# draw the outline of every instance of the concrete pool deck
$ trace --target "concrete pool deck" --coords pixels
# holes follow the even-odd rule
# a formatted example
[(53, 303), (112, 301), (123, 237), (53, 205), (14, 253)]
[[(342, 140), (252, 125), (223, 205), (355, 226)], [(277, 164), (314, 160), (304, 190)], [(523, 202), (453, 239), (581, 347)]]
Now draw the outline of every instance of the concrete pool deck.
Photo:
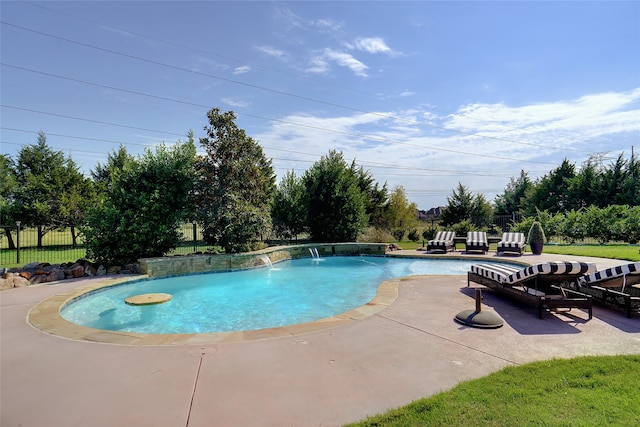
[[(587, 312), (575, 309), (568, 313), (546, 313), (538, 320), (536, 309), (513, 302), (475, 284), (467, 289), (466, 276), (423, 276), (399, 280), (398, 298), (389, 306), (366, 317), (326, 328), (315, 325), (276, 337), (251, 335), (252, 340), (208, 340), (177, 345), (120, 345), (63, 338), (43, 332), (26, 322), (30, 310), (44, 299), (107, 279), (85, 279), (7, 290), (0, 293), (0, 426), (190, 426), (340, 426), (448, 389), (465, 380), (481, 377), (507, 366), (548, 359), (592, 355), (640, 354), (640, 317), (626, 318), (624, 313), (594, 305), (594, 319), (587, 321)], [(453, 322), (458, 312), (475, 307), (474, 287), (483, 288), (483, 310), (493, 310), (505, 320), (500, 329), (475, 329)], [(526, 253), (522, 258), (496, 257), (492, 252), (483, 258), (533, 263), (578, 258), (546, 254), (537, 257)], [(580, 258), (595, 263), (599, 269), (626, 263), (618, 260)], [(398, 255), (421, 255), (419, 251), (399, 251)], [(467, 257), (458, 252), (444, 257)]]

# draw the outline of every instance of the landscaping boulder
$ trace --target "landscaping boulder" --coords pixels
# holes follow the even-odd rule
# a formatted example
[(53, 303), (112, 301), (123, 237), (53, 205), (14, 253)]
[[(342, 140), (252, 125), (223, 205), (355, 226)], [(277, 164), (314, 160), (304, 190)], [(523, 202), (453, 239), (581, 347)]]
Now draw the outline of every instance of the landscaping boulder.
[(107, 274), (139, 274), (140, 268), (138, 263), (112, 267), (98, 266), (86, 260), (79, 260), (74, 263), (69, 263), (52, 265), (48, 263), (42, 263), (36, 262), (27, 264), (21, 268), (15, 267), (9, 269), (5, 268), (0, 268), (0, 290), (11, 289), (9, 288), (55, 282), (67, 279), (86, 277), (103, 276)]
[(69, 274), (69, 278), (79, 278), (84, 276), (84, 268), (82, 265), (74, 264), (64, 272), (66, 277), (67, 273)]
[(99, 276), (103, 276), (107, 274), (107, 270), (106, 269), (103, 265), (100, 265), (97, 270), (96, 275)]
[(20, 287), (29, 286), (31, 282), (27, 279), (18, 275), (14, 275), (13, 278), (13, 287)]
[(29, 281), (31, 285), (35, 285), (43, 283), (45, 283), (47, 276), (48, 275), (35, 275), (31, 277), (30, 281)]
[(92, 277), (96, 276), (97, 270), (97, 268), (91, 264), (87, 264), (84, 269), (84, 272), (85, 276)]
[(45, 282), (48, 283), (63, 280), (65, 279), (65, 275), (63, 270), (60, 268), (53, 268), (46, 277)]

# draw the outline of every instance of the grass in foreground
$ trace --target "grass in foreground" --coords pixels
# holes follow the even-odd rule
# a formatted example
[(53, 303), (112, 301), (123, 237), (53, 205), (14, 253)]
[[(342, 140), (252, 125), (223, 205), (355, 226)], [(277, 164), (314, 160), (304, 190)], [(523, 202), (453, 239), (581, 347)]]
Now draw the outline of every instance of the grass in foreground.
[(557, 359), (507, 368), (483, 378), (462, 383), (449, 391), (416, 401), (408, 405), (349, 426), (463, 426), (467, 425), (494, 426), (521, 426), (525, 425), (558, 426), (598, 426), (602, 425), (631, 426), (640, 425), (640, 414), (638, 403), (640, 399), (640, 355), (625, 356), (583, 357), (566, 360)]

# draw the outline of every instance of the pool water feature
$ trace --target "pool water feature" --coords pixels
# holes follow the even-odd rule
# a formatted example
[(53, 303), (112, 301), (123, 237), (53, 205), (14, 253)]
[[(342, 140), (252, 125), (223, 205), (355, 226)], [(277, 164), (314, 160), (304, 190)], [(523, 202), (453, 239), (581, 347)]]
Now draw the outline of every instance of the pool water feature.
[[(443, 274), (464, 275), (475, 261), (359, 256), (321, 258), (322, 262), (308, 258), (285, 261), (269, 267), (230, 272), (202, 274), (136, 281), (101, 289), (72, 301), (61, 309), (60, 315), (67, 320), (80, 325), (98, 329), (153, 334), (181, 334), (244, 331), (278, 327), (309, 322), (338, 315), (365, 304), (373, 299), (381, 282), (394, 278), (416, 275)], [(123, 301), (129, 296), (146, 293), (164, 293), (172, 295), (171, 301), (157, 305), (130, 306)]]

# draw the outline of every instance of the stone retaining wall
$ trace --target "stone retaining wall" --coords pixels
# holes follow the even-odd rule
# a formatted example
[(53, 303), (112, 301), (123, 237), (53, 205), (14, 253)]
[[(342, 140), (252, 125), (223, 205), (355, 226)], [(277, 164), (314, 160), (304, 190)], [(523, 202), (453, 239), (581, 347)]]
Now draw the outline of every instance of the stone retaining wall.
[(313, 244), (273, 247), (250, 253), (228, 254), (208, 254), (152, 258), (140, 259), (140, 273), (145, 274), (150, 277), (159, 277), (219, 271), (228, 271), (260, 267), (269, 264), (291, 259), (310, 258), (311, 254), (310, 249), (316, 249), (320, 257), (339, 255), (382, 255), (386, 253), (387, 245), (383, 243), (368, 244), (364, 243), (327, 243), (323, 244)]

